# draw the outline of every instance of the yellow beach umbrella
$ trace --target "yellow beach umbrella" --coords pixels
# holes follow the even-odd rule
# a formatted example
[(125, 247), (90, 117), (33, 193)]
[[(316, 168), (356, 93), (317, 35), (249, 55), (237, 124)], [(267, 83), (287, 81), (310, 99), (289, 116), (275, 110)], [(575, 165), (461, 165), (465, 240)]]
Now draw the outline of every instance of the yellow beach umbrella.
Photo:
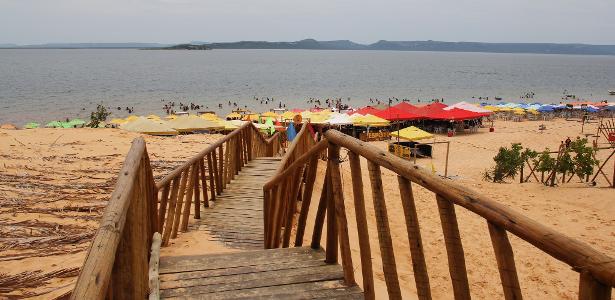
[(212, 113), (208, 113), (200, 115), (200, 117), (206, 120), (214, 121), (219, 120), (219, 118), (216, 114)]
[(236, 112), (233, 112), (227, 115), (226, 116), (227, 119), (237, 119), (241, 118), (241, 115), (240, 114)]
[(293, 119), (295, 116), (297, 114), (291, 111), (287, 111), (283, 113), (282, 116), (283, 119)]
[(139, 117), (134, 115), (130, 115), (132, 116), (128, 116), (125, 120), (128, 122), (131, 122), (136, 120), (140, 118)]
[(535, 115), (541, 114), (535, 109), (529, 109), (527, 112), (532, 114)]
[(114, 118), (116, 119), (112, 119), (109, 123), (111, 124), (120, 125), (127, 123), (128, 122), (124, 119), (118, 118)]
[(254, 121), (259, 119), (259, 115), (255, 113), (249, 113), (251, 114), (247, 114), (242, 117), (242, 120), (245, 120)]
[(268, 112), (262, 113), (261, 116), (263, 117), (267, 117), (278, 118), (279, 116), (279, 115), (273, 112), (269, 111)]
[(353, 119), (353, 125), (358, 126), (370, 126), (377, 127), (388, 126), (390, 122), (382, 118), (369, 114), (368, 114), (364, 116), (358, 116), (354, 118)]

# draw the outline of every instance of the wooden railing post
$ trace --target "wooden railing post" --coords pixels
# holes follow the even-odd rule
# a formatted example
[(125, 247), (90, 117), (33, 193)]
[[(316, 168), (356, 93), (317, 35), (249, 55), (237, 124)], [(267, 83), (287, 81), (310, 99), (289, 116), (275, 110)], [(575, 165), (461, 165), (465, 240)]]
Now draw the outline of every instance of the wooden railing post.
[(417, 295), (419, 299), (431, 299), (430, 284), (424, 255), (423, 246), (415, 203), (412, 188), (411, 182), (407, 179), (401, 176), (398, 176), (399, 187), (406, 224), (406, 228), (407, 232), (410, 249), (415, 281), (417, 289)]
[(353, 265), (350, 247), (348, 228), (344, 200), (342, 182), (340, 171), (340, 147), (329, 142), (329, 153), (328, 168), (330, 168), (331, 187), (332, 187), (338, 235), (342, 261), (342, 266), (344, 274), (345, 283), (350, 286), (356, 285), (354, 274)]
[(579, 300), (611, 300), (612, 287), (605, 285), (598, 281), (588, 272), (584, 270), (580, 272), (579, 295)]
[(457, 220), (454, 207), (454, 204), (437, 194), (436, 198), (443, 231), (448, 260), (449, 270), (453, 287), (455, 299), (471, 299), (470, 294), (464, 255), (462, 244), (460, 237)]
[(327, 201), (328, 185), (327, 183), (329, 179), (329, 173), (327, 170), (324, 180), (318, 207), (314, 223), (313, 236), (312, 234), (311, 248), (316, 249), (321, 249), (320, 241), (321, 243), (322, 234), (327, 208)]
[(331, 179), (331, 172), (329, 164), (327, 170), (328, 175), (325, 182), (326, 188), (327, 218), (326, 217), (327, 223), (326, 249), (326, 262), (330, 264), (335, 264), (338, 260), (338, 234), (337, 223), (335, 217), (335, 204), (333, 196), (332, 184)]
[(362, 276), (363, 280), (363, 288), (365, 296), (365, 299), (371, 300), (375, 299), (374, 283), (373, 276), (373, 270), (371, 258), (371, 248), (370, 244), (365, 205), (360, 159), (358, 155), (351, 151), (348, 152), (351, 172), (355, 213), (359, 243)]
[(401, 299), (401, 291), (399, 283), (395, 258), (390, 230), (386, 205), (384, 197), (380, 166), (368, 160), (368, 168), (372, 192), (373, 203), (375, 214), (380, 249), (384, 274), (388, 293), (390, 299)]
[(165, 225), (163, 234), (162, 243), (163, 246), (167, 246), (171, 235), (175, 217), (175, 213), (177, 201), (180, 182), (180, 177), (175, 177), (170, 184), (172, 184), (171, 193), (168, 210), (167, 216), (165, 221)]
[(302, 198), (302, 204), (299, 218), (298, 218), (296, 235), (295, 238), (295, 246), (299, 247), (303, 245), (303, 241), (306, 223), (309, 211), (318, 165), (318, 158), (315, 154), (309, 161), (307, 170), (307, 174), (306, 183), (304, 187), (304, 192)]
[(514, 253), (505, 230), (498, 226), (488, 221), (488, 227), (497, 262), (505, 299), (510, 300), (522, 299), (522, 296), (516, 269), (514, 257)]

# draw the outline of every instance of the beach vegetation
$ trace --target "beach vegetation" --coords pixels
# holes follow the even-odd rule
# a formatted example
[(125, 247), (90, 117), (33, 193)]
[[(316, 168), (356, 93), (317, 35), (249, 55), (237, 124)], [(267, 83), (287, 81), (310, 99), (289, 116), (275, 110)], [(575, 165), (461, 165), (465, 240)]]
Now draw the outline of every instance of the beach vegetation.
[(99, 104), (98, 103), (96, 110), (97, 111), (91, 112), (90, 120), (90, 124), (89, 122), (88, 127), (94, 128), (98, 128), (100, 124), (101, 123), (106, 121), (106, 120), (111, 114), (103, 105)]
[(514, 179), (524, 165), (525, 158), (529, 155), (534, 153), (523, 151), (523, 148), (520, 143), (513, 143), (510, 148), (504, 147), (500, 147), (497, 155), (493, 159), (496, 163), (494, 167), (485, 171), (484, 176), (485, 179), (493, 182), (504, 182), (508, 178), (512, 178)]

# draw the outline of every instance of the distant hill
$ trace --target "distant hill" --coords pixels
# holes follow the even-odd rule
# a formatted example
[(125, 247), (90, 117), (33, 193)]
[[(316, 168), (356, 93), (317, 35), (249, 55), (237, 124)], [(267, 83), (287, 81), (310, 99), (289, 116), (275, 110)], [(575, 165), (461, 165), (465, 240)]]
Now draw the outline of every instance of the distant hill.
[(245, 41), (224, 43), (210, 43), (206, 45), (214, 49), (309, 49), (332, 50), (382, 50), (405, 51), (431, 51), (454, 52), (477, 52), (500, 53), (526, 53), (549, 54), (571, 54), (594, 55), (615, 55), (615, 45), (564, 44), (546, 43), (497, 43), (463, 42), (421, 41), (390, 41), (382, 40), (372, 44), (365, 45), (346, 40), (326, 41), (317, 41), (313, 39), (306, 39), (294, 42)]
[(197, 48), (202, 45), (212, 49), (295, 49), (318, 50), (378, 50), (401, 51), (423, 51), (507, 53), (563, 54), (594, 55), (615, 55), (615, 45), (566, 44), (546, 43), (493, 43), (471, 42), (417, 41), (389, 41), (383, 40), (370, 44), (361, 44), (346, 40), (320, 41), (313, 39), (305, 39), (300, 41), (288, 42), (246, 41), (211, 43), (199, 41), (194, 41), (189, 44), (174, 45), (155, 43), (56, 43), (33, 45), (0, 44), (0, 48), (37, 49), (135, 49), (208, 50)]
[(204, 45), (184, 44), (181, 44), (177, 45), (166, 47), (142, 48), (145, 50), (209, 50), (213, 49), (208, 46)]

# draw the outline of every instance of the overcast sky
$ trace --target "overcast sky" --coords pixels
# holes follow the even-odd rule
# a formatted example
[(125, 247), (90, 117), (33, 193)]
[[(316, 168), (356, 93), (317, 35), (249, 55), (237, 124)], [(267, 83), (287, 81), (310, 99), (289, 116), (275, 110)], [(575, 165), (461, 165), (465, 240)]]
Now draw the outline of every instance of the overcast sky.
[(322, 40), (348, 39), (363, 43), (370, 43), (380, 40), (426, 40), (504, 42), (539, 42), (615, 44), (615, 0), (386, 0), (372, 1), (350, 0), (0, 0), (0, 43), (13, 43), (22, 44), (56, 42), (149, 42), (178, 43), (198, 40), (211, 42), (249, 40), (292, 41), (307, 38)]

